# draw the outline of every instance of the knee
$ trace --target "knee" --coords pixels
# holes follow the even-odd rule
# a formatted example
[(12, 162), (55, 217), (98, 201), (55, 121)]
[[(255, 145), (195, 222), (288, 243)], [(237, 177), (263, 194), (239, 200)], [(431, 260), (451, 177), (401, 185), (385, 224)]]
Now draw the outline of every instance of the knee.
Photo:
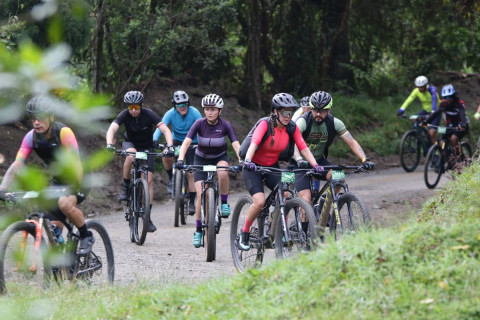
[(65, 213), (66, 212), (70, 212), (75, 205), (73, 201), (69, 198), (71, 197), (61, 197), (58, 202), (58, 205), (61, 211)]

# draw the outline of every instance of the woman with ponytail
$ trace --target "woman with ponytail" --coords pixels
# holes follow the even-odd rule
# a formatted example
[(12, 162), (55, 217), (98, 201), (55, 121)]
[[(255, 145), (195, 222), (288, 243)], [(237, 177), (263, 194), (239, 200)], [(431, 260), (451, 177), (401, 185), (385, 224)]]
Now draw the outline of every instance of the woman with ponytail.
[[(287, 93), (278, 93), (272, 98), (271, 109), (272, 112), (270, 118), (259, 122), (253, 133), (250, 144), (245, 155), (244, 168), (242, 174), (249, 192), (252, 197), (253, 203), (247, 213), (245, 224), (242, 230), (239, 243), (239, 247), (243, 250), (250, 250), (249, 238), (250, 232), (250, 227), (257, 217), (265, 203), (265, 197), (263, 183), (271, 190), (280, 182), (280, 176), (274, 175), (264, 175), (256, 170), (256, 165), (279, 168), (278, 162), (280, 154), (289, 147), (292, 138), (301, 154), (317, 172), (322, 172), (324, 168), (318, 165), (314, 157), (308, 148), (299, 130), (292, 120), (293, 113), (300, 107), (293, 96)], [(269, 133), (269, 135), (265, 140), (264, 136)], [(289, 156), (293, 156), (293, 151)]]

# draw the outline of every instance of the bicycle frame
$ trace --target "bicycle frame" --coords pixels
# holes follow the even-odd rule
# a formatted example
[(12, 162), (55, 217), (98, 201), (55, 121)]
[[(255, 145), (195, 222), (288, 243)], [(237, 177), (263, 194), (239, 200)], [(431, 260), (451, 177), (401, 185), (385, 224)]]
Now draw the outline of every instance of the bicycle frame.
[[(410, 129), (411, 130), (415, 131), (417, 140), (419, 142), (422, 149), (423, 156), (425, 157), (429, 149), (432, 144), (430, 138), (428, 130), (424, 127), (420, 125), (421, 121), (426, 118), (423, 116), (416, 115), (406, 116), (406, 115), (402, 118), (407, 118), (411, 120), (415, 120), (413, 124)], [(426, 137), (428, 139), (423, 139)]]

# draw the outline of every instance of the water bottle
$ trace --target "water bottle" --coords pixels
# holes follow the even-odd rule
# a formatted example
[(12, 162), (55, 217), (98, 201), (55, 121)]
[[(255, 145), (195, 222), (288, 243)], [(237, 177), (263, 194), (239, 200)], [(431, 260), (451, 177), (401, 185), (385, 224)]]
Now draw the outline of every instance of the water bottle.
[(60, 229), (59, 229), (57, 225), (52, 224), (53, 231), (56, 237), (59, 244), (64, 244), (65, 242), (62, 234)]

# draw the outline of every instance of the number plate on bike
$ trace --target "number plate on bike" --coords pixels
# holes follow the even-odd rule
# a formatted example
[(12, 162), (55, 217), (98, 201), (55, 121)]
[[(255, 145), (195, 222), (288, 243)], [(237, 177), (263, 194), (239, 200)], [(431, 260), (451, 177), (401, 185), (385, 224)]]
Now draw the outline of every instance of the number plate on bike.
[(147, 160), (148, 156), (146, 152), (136, 152), (135, 157), (137, 159), (143, 160)]
[(438, 127), (437, 132), (437, 133), (441, 134), (445, 134), (446, 133), (446, 129), (448, 128), (445, 127)]
[(203, 171), (215, 171), (217, 170), (216, 166), (212, 165), (206, 165), (204, 166), (203, 167)]
[(336, 171), (332, 171), (332, 179), (335, 180), (340, 180), (345, 178), (345, 172), (340, 170), (340, 171), (338, 170), (334, 170)]
[(180, 146), (176, 146), (174, 150), (174, 155), (177, 156), (179, 155), (180, 150)]
[(291, 172), (282, 172), (281, 178), (281, 182), (286, 183), (294, 183), (295, 181), (295, 173)]

